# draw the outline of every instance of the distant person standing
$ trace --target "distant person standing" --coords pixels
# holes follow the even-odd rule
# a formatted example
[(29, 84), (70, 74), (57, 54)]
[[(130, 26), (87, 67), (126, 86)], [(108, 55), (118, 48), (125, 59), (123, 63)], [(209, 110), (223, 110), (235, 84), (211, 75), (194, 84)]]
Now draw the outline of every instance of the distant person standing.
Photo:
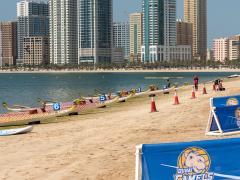
[(197, 75), (195, 75), (193, 81), (194, 79), (194, 83), (195, 89), (197, 92), (198, 90), (199, 79)]
[(167, 88), (170, 88), (171, 86), (170, 79), (167, 79)]

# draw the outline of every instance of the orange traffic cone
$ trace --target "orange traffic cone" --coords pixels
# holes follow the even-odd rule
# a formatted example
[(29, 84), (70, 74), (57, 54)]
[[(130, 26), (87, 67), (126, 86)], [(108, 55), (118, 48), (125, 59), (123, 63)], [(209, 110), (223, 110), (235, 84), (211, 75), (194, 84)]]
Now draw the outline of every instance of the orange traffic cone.
[(179, 105), (180, 104), (179, 99), (177, 94), (177, 90), (175, 89), (174, 103), (174, 105)]
[(193, 87), (192, 91), (192, 95), (191, 99), (195, 99), (196, 98), (194, 86)]
[(152, 98), (151, 103), (151, 113), (157, 112), (155, 101), (154, 96), (150, 97)]
[(206, 91), (205, 83), (203, 89), (203, 94), (207, 94), (207, 89)]

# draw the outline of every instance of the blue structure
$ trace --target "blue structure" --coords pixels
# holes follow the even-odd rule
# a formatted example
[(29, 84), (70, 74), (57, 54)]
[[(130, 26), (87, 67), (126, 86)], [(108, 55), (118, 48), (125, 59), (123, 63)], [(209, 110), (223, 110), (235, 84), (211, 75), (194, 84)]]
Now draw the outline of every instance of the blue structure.
[(155, 144), (145, 144), (137, 148), (136, 155), (136, 175), (135, 180), (139, 180), (139, 162), (141, 162), (142, 171), (141, 178), (143, 180), (212, 180), (217, 180), (240, 179), (240, 169), (239, 165), (240, 159), (239, 153), (240, 147), (240, 138), (233, 139), (228, 139), (205, 141), (199, 141), (183, 143)]
[(240, 100), (240, 96), (228, 96), (224, 97), (220, 97), (212, 98), (210, 101), (210, 113), (206, 131), (206, 135), (218, 135), (235, 134), (240, 133), (240, 106), (239, 104)]

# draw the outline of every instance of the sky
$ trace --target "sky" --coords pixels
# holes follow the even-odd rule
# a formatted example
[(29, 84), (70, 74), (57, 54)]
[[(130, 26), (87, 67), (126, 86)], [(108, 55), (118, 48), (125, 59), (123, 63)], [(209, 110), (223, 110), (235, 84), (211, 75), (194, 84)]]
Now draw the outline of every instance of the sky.
[[(232, 36), (230, 35), (240, 34), (240, 13), (239, 9), (240, 5), (240, 0), (208, 0), (208, 46), (211, 47), (212, 41), (214, 38), (221, 37)], [(123, 22), (128, 21), (129, 17), (129, 13), (136, 12), (136, 11), (141, 12), (141, 0), (113, 0), (114, 6), (113, 13), (114, 11), (114, 21), (118, 21)], [(0, 13), (0, 21), (11, 20), (16, 20), (16, 3), (20, 0), (1, 0)], [(183, 18), (183, 0), (177, 0), (177, 14), (178, 18)]]

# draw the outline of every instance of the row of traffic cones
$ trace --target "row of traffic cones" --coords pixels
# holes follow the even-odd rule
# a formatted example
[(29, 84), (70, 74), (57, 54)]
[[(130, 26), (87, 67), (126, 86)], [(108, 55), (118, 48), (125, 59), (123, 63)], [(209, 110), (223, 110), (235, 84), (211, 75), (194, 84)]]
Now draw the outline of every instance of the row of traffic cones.
[[(154, 94), (152, 94), (148, 97), (151, 97), (151, 113), (158, 112), (156, 107), (155, 98), (156, 95)], [(179, 98), (177, 93), (177, 89), (175, 89), (174, 100), (173, 106), (174, 105), (179, 105), (180, 103)], [(195, 87), (193, 86), (191, 99), (196, 99)], [(203, 87), (203, 92), (201, 93), (206, 94), (207, 94), (207, 89), (206, 91), (205, 83)]]

